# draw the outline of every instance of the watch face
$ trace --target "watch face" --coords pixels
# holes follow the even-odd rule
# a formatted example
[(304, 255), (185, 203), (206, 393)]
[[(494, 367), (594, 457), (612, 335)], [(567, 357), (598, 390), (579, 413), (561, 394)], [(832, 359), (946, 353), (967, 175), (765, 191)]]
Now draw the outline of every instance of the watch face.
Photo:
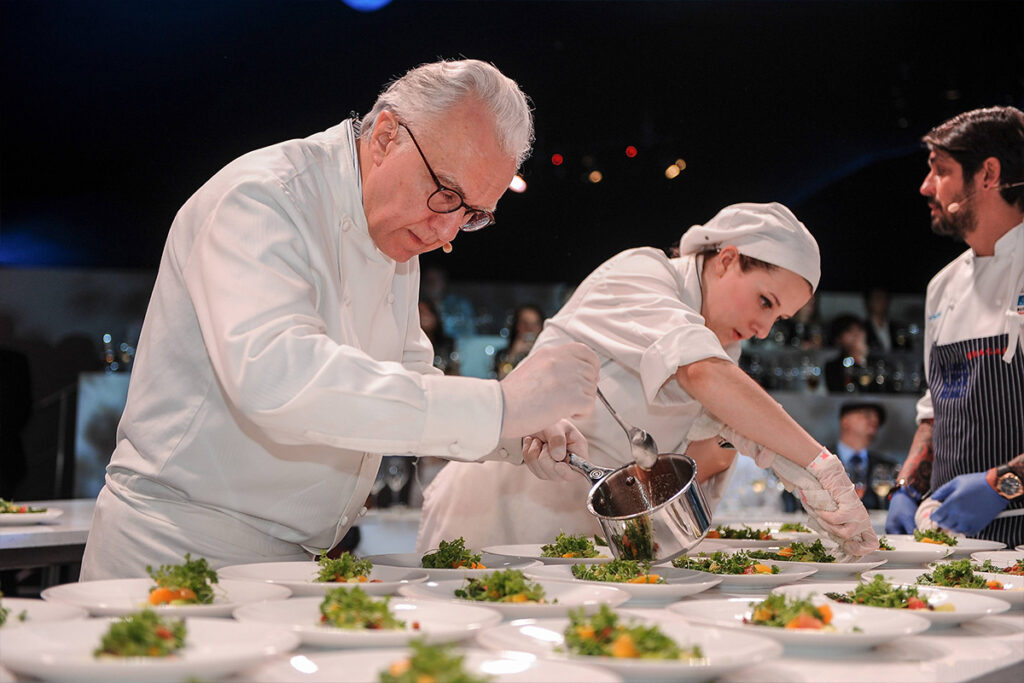
[(1000, 476), (997, 482), (999, 492), (1005, 497), (1010, 498), (1014, 498), (1022, 494), (1022, 483), (1015, 473), (1007, 473)]

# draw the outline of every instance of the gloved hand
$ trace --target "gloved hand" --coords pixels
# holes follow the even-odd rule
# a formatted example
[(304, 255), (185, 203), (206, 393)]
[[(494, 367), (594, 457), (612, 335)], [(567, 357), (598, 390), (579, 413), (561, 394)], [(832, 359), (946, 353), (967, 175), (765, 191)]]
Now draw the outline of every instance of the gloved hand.
[(570, 480), (579, 477), (564, 461), (569, 450), (584, 459), (588, 458), (588, 442), (571, 421), (562, 419), (551, 426), (533, 435), (524, 437), (522, 451), (524, 462), (531, 472), (540, 479), (549, 480), (557, 479)]
[(595, 353), (583, 343), (572, 342), (559, 346), (541, 348), (531, 354), (500, 382), (504, 398), (504, 408), (501, 437), (505, 438), (536, 434), (563, 418), (575, 418), (587, 415), (593, 411), (600, 364)]
[(899, 488), (894, 491), (890, 500), (888, 513), (885, 525), (885, 532), (893, 534), (912, 534), (916, 528), (915, 515), (919, 504), (903, 489)]
[(702, 412), (690, 427), (687, 436), (687, 441), (701, 441), (717, 436), (723, 438), (734, 446), (738, 452), (753, 459), (759, 467), (768, 468), (776, 456), (776, 454), (757, 443), (741, 435), (732, 428), (724, 424), (705, 411)]
[(851, 557), (861, 557), (878, 549), (878, 538), (871, 525), (867, 511), (857, 494), (839, 458), (825, 449), (805, 468), (832, 497), (838, 508), (833, 511), (820, 509), (816, 510), (818, 520), (824, 529), (839, 542), (842, 550)]
[(992, 521), (1010, 502), (999, 496), (986, 480), (986, 472), (976, 472), (957, 476), (932, 493), (931, 498), (943, 503), (931, 515), (931, 520), (941, 528), (972, 536), (978, 533)]

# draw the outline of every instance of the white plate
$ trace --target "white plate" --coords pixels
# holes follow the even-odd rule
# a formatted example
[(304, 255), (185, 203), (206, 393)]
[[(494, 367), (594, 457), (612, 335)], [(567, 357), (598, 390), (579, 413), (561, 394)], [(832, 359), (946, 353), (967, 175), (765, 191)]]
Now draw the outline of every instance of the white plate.
[[(917, 634), (929, 628), (930, 622), (920, 617), (912, 615), (833, 603), (829, 605), (833, 613), (832, 625), (838, 630), (828, 631), (782, 628), (744, 623), (744, 619), (750, 617), (753, 605), (762, 601), (758, 598), (729, 598), (731, 599), (683, 601), (669, 605), (666, 609), (682, 615), (689, 620), (726, 628), (742, 629), (770, 637), (790, 647), (799, 647), (849, 649), (865, 649), (901, 637)], [(832, 602), (820, 596), (815, 603)], [(860, 632), (854, 631), (854, 627), (860, 628)]]
[[(1015, 607), (1024, 606), (1024, 577), (1012, 575), (981, 572), (975, 572), (976, 575), (984, 577), (988, 580), (999, 580), (1004, 586), (1004, 590), (955, 588), (940, 587), (944, 590), (968, 593), (995, 598), (1006, 601)], [(862, 581), (870, 581), (875, 574), (881, 574), (891, 582), (909, 585), (917, 585), (916, 580), (918, 576), (931, 572), (931, 568), (927, 569), (883, 569), (875, 571), (863, 572)]]
[[(252, 621), (281, 626), (298, 634), (304, 644), (318, 646), (340, 648), (369, 648), (405, 646), (411, 639), (422, 639), (431, 643), (442, 643), (459, 641), (473, 636), (483, 628), (501, 623), (502, 618), (499, 613), (484, 606), (443, 604), (435, 601), (420, 601), (401, 598), (391, 598), (388, 607), (393, 615), (406, 623), (406, 628), (393, 630), (346, 629), (320, 623), (320, 605), (324, 600), (319, 597), (306, 597), (244, 605), (233, 612), (238, 621)], [(420, 627), (414, 630), (414, 622)]]
[(943, 559), (953, 553), (953, 548), (949, 546), (914, 541), (912, 536), (900, 535), (885, 535), (885, 537), (893, 547), (893, 550), (877, 550), (862, 558), (869, 561), (880, 559), (886, 561), (888, 565), (919, 565)]
[(63, 584), (45, 589), (40, 595), (44, 600), (71, 604), (85, 609), (95, 616), (120, 616), (149, 607), (161, 615), (181, 617), (190, 616), (217, 617), (229, 617), (234, 609), (246, 603), (259, 601), (285, 599), (292, 594), (286, 587), (246, 581), (222, 580), (213, 586), (215, 598), (212, 604), (150, 606), (148, 602), (149, 590), (156, 584), (150, 579), (141, 579), (117, 579)]
[[(925, 618), (933, 625), (951, 626), (983, 617), (1001, 613), (1011, 608), (1009, 603), (999, 599), (946, 590), (942, 588), (918, 586), (919, 595), (925, 597), (928, 603), (934, 606), (952, 604), (955, 610), (951, 612), (926, 610), (899, 610), (899, 613), (906, 613)], [(771, 592), (799, 598), (806, 598), (812, 595), (823, 597), (831, 602), (830, 598), (825, 597), (825, 593), (832, 592), (845, 593), (856, 588), (859, 582), (850, 581), (846, 582), (791, 585), (775, 588)], [(861, 605), (860, 608), (890, 612), (897, 608), (874, 607)]]
[[(842, 577), (857, 574), (863, 571), (877, 567), (885, 563), (884, 559), (846, 563), (836, 562), (808, 562), (773, 560), (760, 560), (776, 564), (783, 568), (787, 566), (816, 570), (815, 579)], [(749, 546), (737, 547), (729, 550), (754, 550), (776, 552), (782, 547), (776, 542), (773, 547), (757, 547)], [(688, 554), (693, 555), (692, 551)]]
[[(952, 547), (951, 557), (966, 557), (975, 552), (997, 550), (1005, 548), (1006, 544), (999, 542), (972, 538), (956, 535), (957, 545)], [(885, 535), (890, 539), (908, 539), (913, 542), (914, 540), (913, 534), (897, 534), (889, 535)], [(929, 544), (936, 545), (942, 546), (938, 544)]]
[(1015, 550), (1019, 551), (1024, 552), (1024, 544), (1022, 544), (1015, 547)]
[(186, 646), (174, 656), (166, 658), (94, 658), (93, 653), (113, 619), (93, 619), (39, 624), (9, 631), (0, 630), (0, 647), (4, 666), (16, 673), (33, 676), (51, 681), (78, 681), (103, 683), (181, 680), (191, 677), (206, 679), (220, 677), (256, 664), (265, 658), (293, 650), (299, 643), (298, 636), (281, 629), (253, 623), (241, 623), (227, 619), (187, 618)]
[(63, 510), (55, 508), (49, 508), (45, 511), (36, 513), (0, 513), (0, 526), (19, 526), (39, 524), (53, 521), (63, 515)]
[[(392, 663), (407, 658), (410, 652), (403, 649), (382, 649), (378, 650), (323, 654), (315, 652), (275, 661), (248, 672), (244, 680), (260, 683), (336, 683), (340, 681), (378, 681), (380, 672), (387, 670)], [(495, 683), (535, 683), (539, 681), (556, 681), (560, 683), (619, 683), (621, 678), (605, 670), (573, 663), (543, 660), (524, 652), (495, 653), (475, 649), (456, 651), (465, 657), (463, 665), (467, 672), (478, 677), (487, 677)]]
[(673, 661), (646, 659), (625, 659), (567, 654), (555, 650), (564, 647), (564, 632), (569, 623), (569, 619), (537, 619), (519, 620), (486, 630), (477, 637), (479, 644), (494, 650), (514, 650), (530, 652), (542, 657), (597, 665), (610, 670), (630, 680), (650, 681), (667, 680), (675, 681), (712, 679), (730, 670), (753, 665), (779, 656), (783, 649), (771, 640), (747, 634), (739, 634), (692, 626), (673, 618), (647, 618), (638, 611), (620, 610), (620, 623), (641, 622), (647, 624), (655, 624), (679, 645), (685, 647), (699, 645), (705, 654), (704, 659), (697, 661)]
[(995, 551), (977, 552), (971, 554), (971, 559), (979, 563), (989, 560), (996, 566), (1005, 568), (1013, 565), (1019, 560), (1024, 558), (1024, 551), (1010, 550)]
[(595, 564), (608, 562), (615, 558), (607, 547), (597, 546), (599, 556), (592, 558), (580, 558), (546, 557), (542, 556), (542, 544), (517, 544), (513, 545), (496, 545), (483, 548), (482, 552), (511, 557), (536, 559), (545, 564)]
[[(793, 566), (797, 563), (784, 563), (765, 560), (758, 560), (765, 564), (778, 566), (780, 570), (778, 574), (720, 574), (697, 571), (700, 575), (721, 579), (717, 587), (721, 590), (755, 590), (759, 591), (776, 586), (795, 582), (815, 574), (816, 568)], [(698, 554), (691, 551), (687, 554), (696, 558)], [(668, 565), (656, 565), (659, 569), (664, 566), (672, 566)]]
[(628, 593), (631, 604), (641, 603), (653, 603), (666, 604), (711, 588), (721, 583), (721, 578), (710, 574), (667, 566), (652, 567), (652, 573), (656, 573), (666, 580), (667, 584), (638, 584), (581, 580), (573, 576), (571, 566), (563, 565), (550, 565), (527, 569), (523, 572), (529, 577), (545, 581), (559, 581), (591, 586), (612, 586)]
[(349, 587), (357, 585), (369, 594), (376, 595), (395, 594), (399, 586), (411, 583), (426, 581), (429, 575), (423, 570), (413, 570), (392, 567), (374, 566), (369, 575), (370, 580), (364, 583), (322, 582), (314, 581), (320, 571), (316, 562), (274, 562), (227, 566), (218, 570), (218, 576), (222, 579), (231, 579), (245, 581), (256, 581), (280, 585), (289, 588), (294, 596), (314, 596), (323, 595), (329, 590), (342, 586)]
[[(6, 621), (2, 627), (4, 630), (22, 627), (36, 623), (81, 619), (88, 618), (88, 613), (85, 609), (69, 604), (47, 602), (42, 600), (34, 599), (3, 597), (0, 601), (0, 607), (10, 610)], [(23, 612), (26, 618), (22, 621), (19, 617)]]
[(573, 583), (558, 581), (537, 581), (545, 591), (546, 603), (512, 603), (473, 601), (455, 597), (454, 590), (464, 587), (465, 581), (461, 579), (436, 582), (432, 581), (402, 587), (399, 592), (404, 596), (426, 600), (442, 601), (464, 605), (480, 605), (499, 612), (504, 619), (510, 619), (565, 616), (568, 610), (583, 607), (587, 613), (595, 612), (602, 603), (613, 607), (629, 600), (629, 593), (611, 585), (592, 585), (588, 583)]
[(717, 551), (734, 549), (739, 547), (760, 548), (776, 546), (780, 543), (778, 539), (763, 540), (743, 539), (734, 539), (706, 538), (689, 550), (690, 553), (697, 552), (706, 552), (711, 553)]
[(481, 554), (481, 562), (487, 569), (444, 569), (422, 568), (421, 563), (422, 556), (436, 551), (432, 550), (422, 553), (403, 553), (375, 555), (364, 558), (370, 560), (374, 565), (421, 570), (427, 572), (429, 580), (436, 581), (449, 580), (466, 577), (479, 577), (497, 570), (513, 569), (522, 569), (541, 565), (541, 561), (531, 558), (503, 556), (487, 552)]

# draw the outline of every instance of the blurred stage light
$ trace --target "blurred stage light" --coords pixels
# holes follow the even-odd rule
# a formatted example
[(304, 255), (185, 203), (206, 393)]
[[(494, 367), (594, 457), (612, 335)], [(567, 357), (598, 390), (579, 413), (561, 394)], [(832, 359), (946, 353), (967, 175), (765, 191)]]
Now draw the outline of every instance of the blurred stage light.
[(630, 145), (625, 148), (625, 155), (629, 158), (635, 158), (638, 153), (637, 147)]
[(552, 164), (556, 166), (560, 166), (564, 162), (564, 158), (561, 154), (555, 153), (550, 158)]
[(599, 170), (594, 170), (589, 173), (588, 178), (590, 182), (595, 184), (601, 182), (603, 179), (603, 175)]
[(681, 172), (679, 166), (674, 164), (668, 166), (665, 170), (664, 174), (667, 179), (673, 179), (677, 177)]
[(391, 0), (342, 0), (343, 3), (353, 9), (363, 12), (370, 12), (378, 10), (386, 5), (390, 4)]
[(675, 161), (675, 165), (679, 168), (680, 171), (685, 170), (687, 166), (686, 161), (680, 158)]
[(513, 178), (509, 186), (510, 190), (517, 193), (521, 193), (525, 191), (527, 187), (525, 180), (521, 176), (517, 174)]

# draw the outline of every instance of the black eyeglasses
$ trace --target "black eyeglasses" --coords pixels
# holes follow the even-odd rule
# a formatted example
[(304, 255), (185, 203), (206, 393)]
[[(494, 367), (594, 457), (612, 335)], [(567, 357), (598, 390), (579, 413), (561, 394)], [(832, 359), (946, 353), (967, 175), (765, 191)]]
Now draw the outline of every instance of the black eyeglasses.
[(466, 222), (460, 226), (460, 230), (468, 232), (476, 231), (496, 223), (495, 217), (492, 212), (472, 207), (466, 204), (463, 197), (459, 192), (445, 186), (440, 182), (411, 131), (406, 124), (400, 122), (399, 125), (405, 128), (421, 157), (437, 188), (427, 199), (427, 207), (435, 213), (448, 214), (462, 209), (466, 209)]

